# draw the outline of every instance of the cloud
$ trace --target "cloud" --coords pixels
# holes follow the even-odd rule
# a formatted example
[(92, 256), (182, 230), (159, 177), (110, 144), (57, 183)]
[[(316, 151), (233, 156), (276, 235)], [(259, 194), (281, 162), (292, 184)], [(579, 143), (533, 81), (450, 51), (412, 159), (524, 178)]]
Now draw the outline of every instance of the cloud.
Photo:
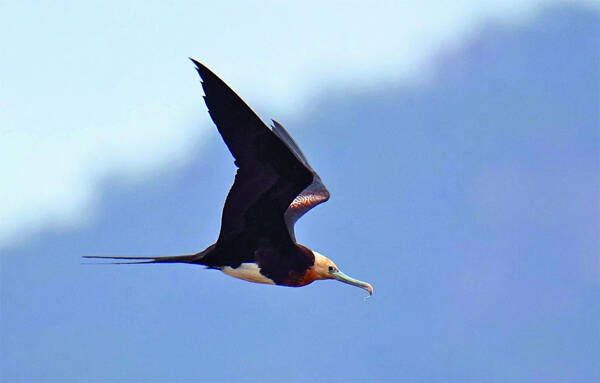
[(117, 11), (111, 6), (80, 4), (47, 5), (14, 3), (4, 6), (0, 21), (0, 41), (5, 53), (1, 65), (0, 151), (4, 154), (0, 170), (4, 176), (0, 204), (0, 247), (50, 225), (67, 226), (80, 224), (94, 215), (93, 203), (98, 183), (108, 176), (120, 177), (126, 182), (134, 182), (157, 169), (170, 167), (173, 161), (184, 161), (191, 148), (211, 126), (201, 101), (196, 75), (184, 58), (192, 55), (204, 61), (221, 75), (253, 105), (269, 106), (276, 116), (298, 113), (308, 95), (332, 83), (353, 82), (358, 87), (377, 87), (383, 82), (416, 79), (427, 73), (428, 58), (489, 18), (513, 22), (527, 17), (544, 2), (462, 1), (451, 3), (427, 2), (364, 4), (360, 2), (317, 3), (297, 5), (277, 2), (267, 3), (259, 10), (251, 3), (214, 4), (209, 8), (196, 3), (171, 5), (149, 4), (142, 10), (134, 4), (119, 4)]

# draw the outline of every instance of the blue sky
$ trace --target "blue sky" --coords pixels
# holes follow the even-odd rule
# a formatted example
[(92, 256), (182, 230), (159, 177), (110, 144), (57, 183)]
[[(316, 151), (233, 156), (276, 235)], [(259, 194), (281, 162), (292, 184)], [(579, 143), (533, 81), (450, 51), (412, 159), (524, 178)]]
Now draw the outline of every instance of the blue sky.
[[(0, 29), (3, 54), (0, 102), (1, 152), (13, 161), (4, 161), (1, 170), (8, 180), (0, 197), (0, 215), (9, 218), (0, 222), (0, 248), (47, 227), (75, 227), (91, 221), (97, 211), (98, 186), (105, 177), (119, 177), (125, 182), (140, 182), (158, 169), (169, 169), (188, 161), (194, 146), (213, 128), (207, 115), (197, 104), (197, 80), (186, 59), (190, 55), (203, 61), (234, 86), (258, 111), (274, 113), (283, 120), (305, 113), (309, 100), (324, 88), (339, 85), (345, 88), (376, 88), (392, 82), (415, 83), (428, 79), (433, 58), (491, 21), (511, 25), (527, 22), (541, 7), (557, 1), (460, 1), (450, 2), (427, 1), (366, 3), (360, 2), (303, 2), (296, 5), (278, 2), (220, 2), (209, 6), (198, 2), (179, 2), (167, 5), (160, 2), (63, 2), (59, 5), (48, 2), (3, 2), (0, 6)], [(36, 190), (39, 183), (46, 185), (43, 195)]]
[[(0, 119), (2, 125), (5, 183), (3, 190), (0, 271), (0, 377), (5, 381), (593, 381), (600, 377), (594, 358), (600, 351), (599, 318), (599, 114), (599, 12), (589, 4), (466, 2), (453, 6), (428, 3), (367, 9), (337, 3), (321, 10), (266, 6), (249, 22), (250, 5), (209, 9), (192, 3), (168, 8), (156, 2), (141, 10), (139, 4), (80, 6), (1, 5), (2, 38), (8, 54), (3, 66)], [(331, 200), (303, 218), (297, 229), (298, 240), (333, 258), (343, 270), (374, 285), (375, 295), (365, 302), (361, 290), (325, 281), (300, 289), (253, 285), (195, 267), (176, 265), (125, 267), (80, 265), (80, 254), (176, 254), (197, 251), (216, 239), (221, 208), (235, 171), (230, 156), (207, 117), (198, 80), (186, 56), (199, 57), (231, 84), (265, 118), (278, 118), (297, 139), (333, 194)]]

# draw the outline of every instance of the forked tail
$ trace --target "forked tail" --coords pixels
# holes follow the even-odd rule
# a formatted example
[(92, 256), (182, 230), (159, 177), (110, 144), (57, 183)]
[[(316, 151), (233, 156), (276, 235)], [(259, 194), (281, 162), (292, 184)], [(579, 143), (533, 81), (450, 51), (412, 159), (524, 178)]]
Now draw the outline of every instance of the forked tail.
[(124, 261), (102, 263), (105, 264), (139, 264), (162, 263), (202, 263), (198, 260), (202, 258), (198, 253), (191, 255), (168, 256), (150, 257), (126, 256), (99, 256), (95, 255), (83, 256), (83, 258), (92, 259), (101, 259), (122, 260), (126, 260)]
[(123, 260), (118, 262), (112, 262), (100, 263), (103, 264), (142, 264), (165, 263), (182, 263), (206, 265), (204, 258), (211, 253), (212, 253), (215, 248), (216, 244), (214, 244), (199, 253), (187, 255), (167, 256), (150, 257), (152, 256), (111, 256), (93, 255), (83, 256), (83, 258), (90, 259), (98, 259)]

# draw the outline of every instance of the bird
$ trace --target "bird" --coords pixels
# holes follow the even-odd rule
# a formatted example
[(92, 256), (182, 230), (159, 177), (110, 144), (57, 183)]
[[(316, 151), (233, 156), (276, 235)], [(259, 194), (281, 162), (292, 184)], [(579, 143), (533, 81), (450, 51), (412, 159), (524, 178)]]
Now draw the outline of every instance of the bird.
[(222, 212), (220, 232), (216, 242), (196, 254), (156, 257), (88, 255), (83, 258), (111, 259), (113, 264), (136, 264), (181, 263), (202, 265), (209, 269), (216, 269), (232, 277), (256, 283), (295, 287), (306, 286), (317, 280), (335, 280), (362, 288), (372, 295), (374, 290), (370, 284), (348, 276), (328, 257), (297, 242), (294, 230), (295, 223), (307, 212), (330, 198), (330, 194), (317, 173), (310, 165), (301, 149), (283, 126), (273, 119), (270, 128), (255, 113), (225, 82), (199, 61), (190, 58), (199, 74), (204, 93), (203, 97), (211, 118), (234, 159), (237, 170), (233, 184), (227, 196)]

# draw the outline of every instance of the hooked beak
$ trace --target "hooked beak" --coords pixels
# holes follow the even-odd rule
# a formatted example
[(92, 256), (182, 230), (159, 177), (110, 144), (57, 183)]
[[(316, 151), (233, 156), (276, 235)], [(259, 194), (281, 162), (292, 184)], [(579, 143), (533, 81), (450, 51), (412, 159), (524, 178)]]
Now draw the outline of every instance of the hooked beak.
[(371, 296), (373, 294), (373, 290), (372, 286), (368, 283), (355, 279), (349, 276), (338, 270), (338, 271), (333, 272), (331, 273), (334, 278), (342, 282), (362, 288), (368, 291)]

